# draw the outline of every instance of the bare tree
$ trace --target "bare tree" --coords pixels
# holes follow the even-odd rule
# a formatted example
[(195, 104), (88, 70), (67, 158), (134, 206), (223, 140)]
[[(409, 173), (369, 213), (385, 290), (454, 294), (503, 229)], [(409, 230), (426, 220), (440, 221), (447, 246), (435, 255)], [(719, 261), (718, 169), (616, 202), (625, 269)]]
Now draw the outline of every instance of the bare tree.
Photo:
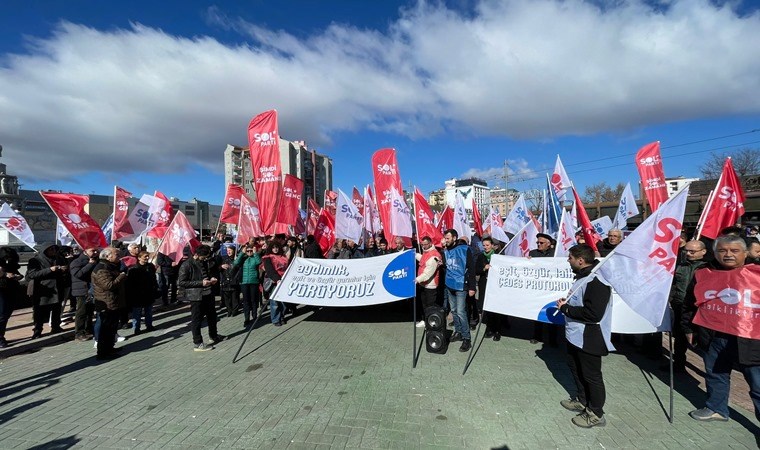
[(625, 184), (619, 182), (614, 188), (610, 186), (605, 182), (600, 182), (600, 183), (592, 185), (586, 187), (583, 197), (583, 201), (588, 204), (592, 204), (604, 202), (615, 202), (619, 201), (623, 191), (625, 188)]
[(731, 156), (733, 166), (738, 176), (743, 177), (760, 173), (760, 149), (744, 148), (733, 152), (711, 153), (710, 157), (700, 168), (703, 179), (715, 179), (719, 178), (726, 158)]

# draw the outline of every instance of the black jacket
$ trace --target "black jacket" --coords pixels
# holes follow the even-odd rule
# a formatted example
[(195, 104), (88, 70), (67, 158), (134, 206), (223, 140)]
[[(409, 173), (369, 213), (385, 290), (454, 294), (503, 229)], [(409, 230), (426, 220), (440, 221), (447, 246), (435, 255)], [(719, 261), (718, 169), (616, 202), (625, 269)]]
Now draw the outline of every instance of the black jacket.
[(610, 244), (608, 238), (606, 238), (601, 241), (601, 243), (597, 245), (597, 249), (601, 257), (605, 257), (606, 256), (614, 250), (617, 246), (617, 245)]
[(323, 259), (324, 257), (321, 249), (318, 243), (314, 242), (310, 242), (312, 243), (307, 243), (304, 247), (304, 258), (310, 258)]
[(98, 261), (90, 262), (90, 258), (84, 253), (82, 253), (70, 263), (69, 269), (71, 278), (71, 294), (75, 297), (83, 297), (88, 295), (90, 289), (91, 279), (91, 275)]
[[(559, 310), (568, 317), (584, 323), (583, 336), (583, 351), (592, 355), (603, 356), (607, 355), (609, 351), (604, 340), (600, 324), (609, 303), (611, 295), (611, 288), (600, 282), (598, 278), (594, 279), (586, 284), (582, 299), (584, 306), (572, 306), (565, 303)], [(583, 268), (576, 275), (574, 279), (578, 280), (588, 276), (598, 261), (594, 261), (594, 265)]]
[[(703, 260), (690, 261), (684, 258), (676, 267), (669, 296), (669, 302), (672, 307), (678, 307), (683, 305), (690, 284), (694, 277), (695, 271), (702, 267), (706, 266), (708, 263)], [(676, 320), (680, 320), (680, 318), (676, 318)]]
[(133, 307), (144, 307), (152, 305), (155, 300), (159, 295), (158, 285), (156, 277), (156, 271), (155, 267), (151, 262), (144, 265), (138, 263), (127, 270), (128, 277), (126, 282), (127, 296), (128, 304)]
[[(218, 257), (218, 266), (220, 270), (220, 289), (223, 291), (233, 291), (239, 288), (242, 277), (242, 271), (240, 270), (240, 266), (235, 267), (235, 258), (225, 255)], [(229, 268), (225, 270), (221, 266), (225, 264), (229, 265)]]
[(210, 278), (208, 268), (205, 261), (201, 261), (194, 258), (188, 258), (180, 267), (178, 277), (177, 285), (185, 289), (185, 294), (188, 301), (201, 301), (203, 296), (212, 295), (211, 286), (203, 286), (203, 282), (204, 278)]
[(58, 257), (50, 258), (44, 255), (45, 250), (56, 244), (45, 244), (40, 247), (41, 251), (29, 261), (27, 268), (26, 277), (32, 285), (32, 300), (35, 305), (53, 305), (62, 301), (62, 292), (64, 285), (64, 279), (69, 277), (68, 272), (61, 270), (52, 271), (50, 267), (58, 265), (64, 265), (65, 261)]

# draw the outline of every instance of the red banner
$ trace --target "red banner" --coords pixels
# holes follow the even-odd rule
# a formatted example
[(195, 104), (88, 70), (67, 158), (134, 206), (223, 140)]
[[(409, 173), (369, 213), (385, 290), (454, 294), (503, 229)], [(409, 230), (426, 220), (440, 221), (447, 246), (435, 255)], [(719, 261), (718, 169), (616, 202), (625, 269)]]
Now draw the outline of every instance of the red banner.
[(727, 270), (718, 270), (710, 268), (705, 268), (695, 272), (696, 282), (694, 292), (698, 309), (693, 321), (696, 324), (712, 330), (750, 339), (760, 339), (760, 272), (760, 265), (750, 264), (737, 269)]
[(324, 193), (324, 208), (334, 217), (336, 213), (337, 207), (337, 200), (338, 194), (333, 191), (326, 190)]
[(440, 216), (438, 223), (436, 224), (436, 228), (440, 231), (442, 236), (444, 235), (446, 231), (453, 228), (453, 224), (454, 214), (453, 209), (447, 205), (444, 209)]
[(319, 245), (324, 255), (326, 256), (328, 252), (334, 244), (336, 239), (335, 230), (335, 216), (327, 212), (325, 208), (323, 208), (319, 216), (314, 235), (315, 236), (315, 240)]
[(359, 212), (360, 215), (364, 216), (364, 199), (362, 195), (354, 185), (353, 190), (352, 197), (352, 201), (355, 206)]
[(48, 204), (56, 216), (61, 221), (72, 236), (76, 243), (83, 249), (95, 247), (104, 248), (108, 245), (105, 236), (98, 223), (90, 216), (85, 211), (85, 207), (89, 201), (89, 196), (85, 195), (46, 192), (40, 191), (41, 195)]
[(636, 153), (636, 163), (644, 190), (653, 213), (664, 202), (668, 199), (668, 195), (665, 181), (665, 177), (660, 154), (660, 143), (657, 141), (644, 146)]
[(318, 204), (310, 197), (307, 201), (307, 222), (306, 227), (307, 231), (307, 235), (314, 235), (316, 228), (319, 218), (320, 212), (320, 208)]
[(473, 211), (472, 215), (475, 232), (479, 237), (483, 237), (483, 228), (482, 221), (479, 210), (477, 205), (473, 199), (472, 206), (473, 204)]
[(248, 198), (248, 196), (244, 194), (241, 198), (241, 208), (240, 219), (238, 225), (237, 243), (241, 245), (245, 244), (253, 237), (259, 237), (264, 236), (261, 223), (260, 210), (257, 204)]
[(154, 196), (164, 201), (164, 205), (161, 211), (157, 212), (154, 217), (155, 225), (146, 235), (150, 237), (155, 237), (160, 239), (164, 237), (173, 218), (174, 213), (169, 199), (164, 194), (159, 191), (155, 191)]
[(713, 239), (717, 238), (721, 230), (727, 227), (736, 225), (745, 211), (744, 205), (745, 197), (741, 184), (736, 174), (732, 164), (731, 158), (727, 158), (724, 164), (723, 170), (717, 184), (716, 188), (709, 204), (707, 205), (705, 214), (703, 214), (704, 222), (701, 226), (700, 235)]
[(277, 215), (278, 203), (281, 197), (282, 183), (282, 174), (280, 158), (277, 113), (275, 109), (260, 114), (252, 119), (248, 128), (248, 137), (253, 178), (257, 201), (261, 216), (262, 230), (265, 234), (273, 234)]
[(591, 247), (596, 253), (598, 250), (596, 244), (601, 238), (592, 224), (580, 198), (574, 187), (572, 188), (577, 210), (578, 224), (583, 232), (585, 243)]
[(391, 244), (394, 240), (393, 231), (390, 226), (391, 222), (391, 218), (392, 186), (399, 194), (403, 193), (402, 184), (398, 167), (395, 149), (389, 148), (385, 148), (375, 152), (372, 157), (372, 167), (374, 176), (376, 200), (383, 228), (384, 237)]
[(129, 221), (129, 199), (132, 195), (132, 193), (115, 185), (114, 200), (114, 218), (112, 240), (119, 240), (127, 236), (132, 236), (134, 233)]
[(191, 250), (195, 251), (191, 241), (195, 241), (196, 232), (182, 211), (178, 211), (174, 218), (169, 225), (168, 230), (164, 237), (164, 239), (158, 249), (159, 252), (167, 256), (177, 263), (182, 259), (184, 250), (187, 245), (191, 245)]
[(443, 238), (443, 235), (439, 229), (437, 229), (433, 220), (434, 216), (432, 210), (423, 194), (415, 187), (414, 195), (415, 211), (415, 222), (417, 230), (417, 237), (419, 241), (425, 236), (430, 237), (434, 245), (438, 245)]
[(220, 216), (220, 223), (223, 223), (237, 225), (239, 221), (240, 210), (241, 206), (241, 199), (245, 192), (242, 186), (234, 184), (229, 184), (227, 188), (223, 207)]
[(291, 226), (295, 228), (297, 222), (300, 217), (300, 207), (302, 195), (304, 187), (304, 182), (300, 179), (292, 175), (286, 173), (277, 219), (278, 224), (284, 225), (287, 231), (287, 226)]

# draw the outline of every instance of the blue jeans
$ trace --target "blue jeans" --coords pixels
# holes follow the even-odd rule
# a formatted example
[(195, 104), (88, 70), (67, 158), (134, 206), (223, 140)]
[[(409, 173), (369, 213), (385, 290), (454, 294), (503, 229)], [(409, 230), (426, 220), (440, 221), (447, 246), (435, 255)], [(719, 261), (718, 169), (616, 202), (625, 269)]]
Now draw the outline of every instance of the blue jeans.
[(466, 298), (466, 292), (445, 287), (444, 298), (449, 304), (453, 318), (455, 331), (461, 334), (463, 339), (470, 340), (471, 336), (470, 335), (469, 323), (467, 319)]
[(94, 339), (97, 343), (99, 336), (101, 325), (101, 314), (100, 312), (96, 312), (96, 319), (93, 327), (94, 333)]
[(271, 321), (273, 324), (281, 322), (283, 318), (285, 311), (285, 306), (283, 302), (276, 301), (272, 299), (269, 300)]
[[(707, 391), (706, 407), (728, 418), (729, 414), (728, 402), (730, 386), (730, 377), (733, 365), (738, 359), (736, 337), (728, 337), (712, 337), (708, 351), (704, 354), (705, 376)], [(738, 364), (739, 369), (743, 374), (750, 388), (750, 396), (753, 402), (756, 416), (760, 422), (760, 366), (749, 366)]]
[(133, 331), (140, 331), (141, 314), (144, 310), (145, 323), (147, 328), (152, 328), (152, 305), (143, 307), (137, 307), (133, 308), (132, 312), (133, 324)]

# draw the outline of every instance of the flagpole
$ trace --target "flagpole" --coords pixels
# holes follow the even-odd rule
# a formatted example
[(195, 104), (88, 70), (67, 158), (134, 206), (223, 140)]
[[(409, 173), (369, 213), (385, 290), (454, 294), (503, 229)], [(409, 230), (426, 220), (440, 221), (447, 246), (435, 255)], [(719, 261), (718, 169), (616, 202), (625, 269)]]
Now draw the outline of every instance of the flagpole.
[(112, 229), (110, 239), (107, 243), (110, 246), (114, 238), (115, 230), (115, 221), (117, 209), (117, 190), (118, 186), (114, 185), (113, 207), (113, 213), (112, 211), (113, 216)]
[[(705, 208), (703, 212), (704, 214), (699, 218), (701, 222), (703, 218), (706, 220), (708, 211), (712, 206), (713, 201), (715, 196), (715, 191), (714, 189), (708, 199), (708, 203)], [(701, 236), (702, 228), (704, 224), (700, 222), (697, 227), (698, 230), (696, 239), (698, 240)], [(723, 176), (723, 171), (718, 180), (716, 186), (716, 190), (720, 186)]]
[(166, 231), (160, 240), (156, 248), (156, 251), (151, 259), (150, 263), (154, 263), (157, 259), (157, 256), (162, 245), (165, 240), (166, 237), (169, 233), (177, 217), (181, 211), (178, 211), (174, 216), (171, 221), (168, 225)]

